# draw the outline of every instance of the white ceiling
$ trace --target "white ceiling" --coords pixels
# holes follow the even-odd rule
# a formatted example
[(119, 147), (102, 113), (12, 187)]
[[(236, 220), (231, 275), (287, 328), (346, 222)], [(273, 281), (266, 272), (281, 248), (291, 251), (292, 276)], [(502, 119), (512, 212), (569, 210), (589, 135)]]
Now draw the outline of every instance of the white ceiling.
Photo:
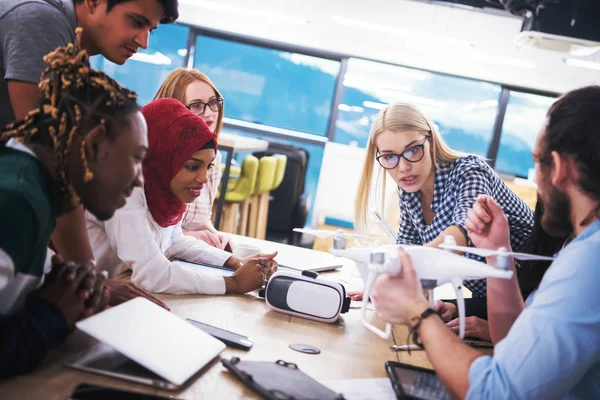
[(600, 83), (600, 71), (566, 65), (564, 61), (565, 54), (531, 48), (517, 49), (512, 39), (520, 30), (522, 22), (519, 18), (499, 12), (487, 13), (456, 7), (406, 0), (254, 0), (250, 2), (243, 0), (180, 0), (180, 22), (243, 35), (388, 62), (527, 88), (555, 92), (562, 92), (593, 83)]

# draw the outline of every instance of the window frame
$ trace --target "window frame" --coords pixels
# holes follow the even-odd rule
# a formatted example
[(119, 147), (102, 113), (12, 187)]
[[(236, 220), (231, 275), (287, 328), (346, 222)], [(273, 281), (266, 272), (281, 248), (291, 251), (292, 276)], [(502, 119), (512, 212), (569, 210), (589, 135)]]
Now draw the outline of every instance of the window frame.
[(298, 141), (325, 146), (327, 142), (334, 141), (335, 127), (338, 114), (338, 107), (341, 102), (344, 88), (343, 83), (347, 70), (349, 58), (352, 58), (422, 71), (449, 77), (456, 77), (475, 81), (500, 85), (501, 89), (499, 96), (497, 110), (487, 154), (487, 159), (490, 166), (495, 167), (501, 139), (504, 121), (510, 93), (514, 91), (523, 93), (554, 97), (559, 97), (559, 93), (550, 91), (528, 88), (515, 85), (508, 85), (501, 82), (479, 79), (427, 69), (414, 67), (367, 57), (323, 50), (235, 33), (184, 23), (177, 23), (189, 27), (188, 47), (184, 65), (192, 69), (196, 52), (195, 46), (198, 35), (215, 38), (275, 50), (301, 54), (340, 62), (340, 70), (337, 77), (325, 136), (285, 129), (228, 118), (224, 119), (224, 126), (256, 134), (263, 134), (271, 137)]

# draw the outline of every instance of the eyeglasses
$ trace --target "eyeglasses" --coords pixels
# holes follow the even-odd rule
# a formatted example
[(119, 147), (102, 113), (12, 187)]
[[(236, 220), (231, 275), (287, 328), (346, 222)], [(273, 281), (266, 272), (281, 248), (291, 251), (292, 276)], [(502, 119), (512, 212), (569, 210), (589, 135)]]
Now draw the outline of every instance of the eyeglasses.
[(220, 111), (223, 107), (224, 99), (220, 97), (211, 99), (208, 103), (198, 101), (189, 104), (185, 106), (196, 115), (203, 115), (206, 110), (207, 105), (212, 111), (216, 112)]
[(424, 138), (423, 142), (410, 148), (399, 154), (387, 154), (379, 155), (375, 158), (381, 166), (385, 169), (391, 169), (396, 168), (399, 163), (401, 157), (402, 158), (411, 163), (415, 163), (419, 161), (423, 158), (425, 152), (424, 151), (425, 144), (427, 137)]

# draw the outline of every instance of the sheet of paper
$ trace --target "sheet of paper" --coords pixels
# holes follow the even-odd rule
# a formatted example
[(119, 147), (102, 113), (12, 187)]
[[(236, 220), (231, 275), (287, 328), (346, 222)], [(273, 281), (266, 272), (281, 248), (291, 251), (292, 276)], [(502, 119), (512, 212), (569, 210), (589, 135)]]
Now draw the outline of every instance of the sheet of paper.
[(322, 381), (321, 383), (328, 387), (336, 393), (341, 393), (346, 400), (396, 400), (396, 395), (388, 378), (376, 378), (374, 379), (359, 379), (337, 380)]
[[(363, 301), (351, 301), (350, 308), (351, 309), (362, 309), (363, 303)], [(372, 303), (369, 302), (367, 305), (367, 309), (370, 310), (375, 310), (375, 309)]]
[(307, 269), (314, 270), (324, 270), (337, 268), (342, 266), (342, 259), (334, 256), (329, 253), (268, 241), (236, 235), (231, 235), (232, 239), (234, 243), (243, 243), (259, 247), (263, 253), (269, 253), (275, 251), (279, 251), (275, 259), (281, 266), (300, 271)]

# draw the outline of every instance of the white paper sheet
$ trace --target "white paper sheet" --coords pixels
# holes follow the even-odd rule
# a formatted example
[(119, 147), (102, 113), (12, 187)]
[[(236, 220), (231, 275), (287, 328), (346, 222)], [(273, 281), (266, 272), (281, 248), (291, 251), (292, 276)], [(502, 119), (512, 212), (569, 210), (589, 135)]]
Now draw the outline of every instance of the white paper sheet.
[(322, 381), (321, 383), (328, 387), (336, 393), (341, 393), (346, 400), (395, 400), (396, 396), (389, 379), (387, 378), (376, 378), (374, 379), (359, 379), (337, 380)]

